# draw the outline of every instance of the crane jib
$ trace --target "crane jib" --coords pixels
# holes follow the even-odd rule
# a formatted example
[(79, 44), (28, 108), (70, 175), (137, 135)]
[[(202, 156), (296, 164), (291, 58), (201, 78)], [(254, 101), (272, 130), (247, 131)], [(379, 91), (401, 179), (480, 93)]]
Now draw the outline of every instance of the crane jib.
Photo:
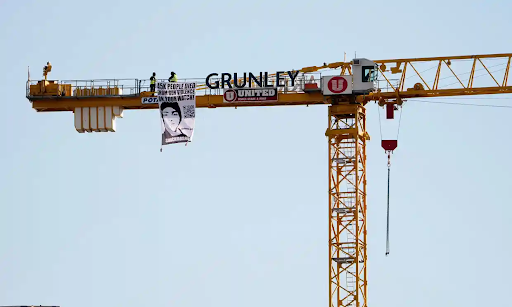
[[(229, 88), (252, 88), (254, 83), (258, 87), (283, 87), (288, 86), (283, 82), (288, 76), (292, 86), (294, 86), (297, 77), (300, 71), (277, 71), (274, 76), (270, 76), (268, 72), (261, 72), (257, 75), (250, 73), (243, 72), (243, 77), (237, 73), (232, 74), (230, 73), (221, 73), (221, 79), (212, 82), (213, 77), (214, 78), (218, 79), (219, 73), (212, 73), (207, 76), (205, 82), (210, 89)], [(276, 84), (271, 84), (270, 79), (276, 80)]]

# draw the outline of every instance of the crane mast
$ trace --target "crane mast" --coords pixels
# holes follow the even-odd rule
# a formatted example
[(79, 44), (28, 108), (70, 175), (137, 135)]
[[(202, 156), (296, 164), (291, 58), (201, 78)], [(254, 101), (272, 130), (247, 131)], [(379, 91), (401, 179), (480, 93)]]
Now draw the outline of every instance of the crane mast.
[(367, 210), (366, 201), (366, 141), (368, 137), (366, 130), (366, 111), (363, 106), (356, 104), (350, 105), (334, 105), (329, 107), (329, 127), (326, 132), (329, 144), (329, 286), (329, 306), (366, 306), (367, 290), (367, 239), (366, 214)]
[[(210, 79), (197, 86), (196, 108), (322, 105), (328, 105), (328, 127), (325, 133), (328, 140), (329, 213), (329, 307), (366, 307), (368, 298), (367, 245), (367, 214), (366, 141), (371, 138), (366, 130), (366, 104), (373, 101), (386, 108), (386, 119), (392, 119), (396, 106), (401, 106), (406, 99), (512, 93), (512, 87), (508, 83), (512, 53), (385, 60), (372, 61), (365, 59), (355, 59), (350, 62), (338, 62), (302, 68), (288, 72), (290, 77), (297, 71), (301, 73), (299, 80), (293, 87), (288, 86), (290, 78), (283, 78), (285, 85), (278, 89), (279, 95), (275, 101), (263, 101), (227, 103), (222, 88), (212, 88)], [(147, 90), (146, 80), (132, 79), (51, 81), (46, 78), (47, 71), (45, 67), (45, 79), (37, 81), (28, 80), (26, 96), (37, 112), (69, 111), (74, 113), (75, 129), (79, 132), (102, 132), (115, 131), (115, 118), (123, 116), (123, 110), (156, 109), (158, 105), (152, 92)], [(484, 60), (502, 60), (500, 78)], [(418, 67), (422, 64), (430, 64), (435, 74), (431, 80)], [(281, 83), (279, 73), (269, 75), (265, 82), (270, 82), (274, 86)], [(483, 71), (489, 82), (485, 84), (476, 84), (477, 71)], [(386, 151), (392, 151), (396, 146), (396, 140), (388, 144), (384, 139), (382, 145)], [(463, 72), (458, 62), (469, 62), (469, 71)], [(441, 81), (453, 77), (456, 82), (441, 86)], [(230, 88), (238, 79), (225, 82)], [(200, 83), (206, 79), (187, 79)], [(328, 74), (333, 70), (340, 70), (334, 74)], [(467, 79), (461, 78), (464, 74), (469, 75)], [(394, 79), (392, 75), (400, 76)]]

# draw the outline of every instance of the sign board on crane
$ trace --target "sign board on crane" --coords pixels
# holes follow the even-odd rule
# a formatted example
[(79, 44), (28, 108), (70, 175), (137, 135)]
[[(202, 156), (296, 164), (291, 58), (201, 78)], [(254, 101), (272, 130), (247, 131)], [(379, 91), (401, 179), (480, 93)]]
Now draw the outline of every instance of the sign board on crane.
[(323, 95), (343, 95), (352, 94), (352, 75), (345, 75), (343, 76), (322, 76), (322, 91)]
[(227, 103), (246, 102), (259, 102), (278, 101), (278, 92), (277, 88), (273, 88), (265, 88), (243, 89), (224, 89), (223, 102)]
[(142, 97), (141, 103), (144, 104), (151, 104), (158, 103), (158, 97), (154, 96), (150, 97)]
[[(257, 78), (252, 72), (247, 73), (244, 72), (242, 78), (236, 73), (233, 74), (233, 78), (231, 73), (221, 73), (221, 79), (212, 82), (213, 78), (218, 76), (218, 73), (212, 73), (207, 76), (205, 82), (209, 89), (230, 88), (256, 88), (252, 85), (257, 85), (257, 88), (266, 88), (274, 86), (269, 82), (271, 78), (268, 72), (260, 72)], [(276, 87), (283, 87), (287, 86), (283, 82), (287, 75), (291, 81), (291, 85), (294, 86), (297, 77), (299, 73), (298, 71), (277, 71), (275, 74), (275, 79), (277, 83)]]

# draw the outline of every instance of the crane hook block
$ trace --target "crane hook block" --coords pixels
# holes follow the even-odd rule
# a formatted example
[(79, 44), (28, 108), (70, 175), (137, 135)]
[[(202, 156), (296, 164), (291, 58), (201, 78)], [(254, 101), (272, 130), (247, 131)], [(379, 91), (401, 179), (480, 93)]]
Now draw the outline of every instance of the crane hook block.
[(382, 140), (381, 144), (383, 149), (387, 152), (391, 151), (391, 152), (397, 148), (397, 140)]

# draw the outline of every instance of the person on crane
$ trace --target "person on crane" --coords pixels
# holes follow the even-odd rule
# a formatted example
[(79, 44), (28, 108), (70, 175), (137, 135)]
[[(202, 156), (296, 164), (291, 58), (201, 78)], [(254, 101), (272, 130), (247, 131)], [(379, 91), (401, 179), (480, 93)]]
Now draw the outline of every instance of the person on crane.
[(177, 74), (176, 76), (175, 72), (171, 72), (171, 75), (168, 80), (170, 82), (177, 82)]
[(48, 65), (44, 66), (43, 71), (43, 75), (45, 79), (45, 81), (47, 80), (47, 76), (49, 72), (50, 72), (52, 67), (50, 63), (51, 62), (47, 62), (47, 64)]
[(154, 71), (152, 75), (150, 78), (150, 90), (151, 92), (155, 92), (156, 78), (156, 74)]

